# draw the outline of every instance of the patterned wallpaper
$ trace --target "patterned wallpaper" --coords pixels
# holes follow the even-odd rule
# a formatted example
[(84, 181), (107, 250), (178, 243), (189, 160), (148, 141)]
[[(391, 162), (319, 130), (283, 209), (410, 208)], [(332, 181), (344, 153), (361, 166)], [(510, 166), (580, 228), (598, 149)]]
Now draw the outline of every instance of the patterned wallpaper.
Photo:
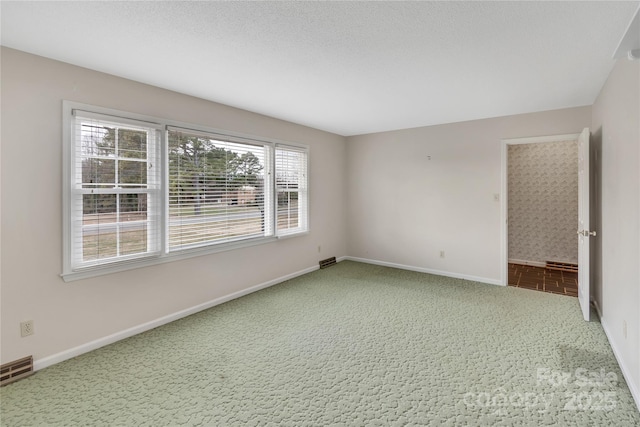
[(513, 259), (538, 262), (555, 261), (578, 263), (578, 242), (576, 234), (578, 218), (578, 150), (576, 141), (508, 145), (508, 214), (509, 218), (508, 255), (509, 259)]

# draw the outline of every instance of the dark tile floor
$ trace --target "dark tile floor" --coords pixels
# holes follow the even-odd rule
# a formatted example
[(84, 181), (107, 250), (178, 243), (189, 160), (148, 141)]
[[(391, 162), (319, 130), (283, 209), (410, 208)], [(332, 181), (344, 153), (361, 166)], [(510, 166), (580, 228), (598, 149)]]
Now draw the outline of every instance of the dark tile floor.
[(575, 272), (567, 272), (532, 266), (509, 263), (509, 275), (508, 280), (509, 286), (519, 287), (529, 289), (577, 297), (578, 293), (578, 274)]

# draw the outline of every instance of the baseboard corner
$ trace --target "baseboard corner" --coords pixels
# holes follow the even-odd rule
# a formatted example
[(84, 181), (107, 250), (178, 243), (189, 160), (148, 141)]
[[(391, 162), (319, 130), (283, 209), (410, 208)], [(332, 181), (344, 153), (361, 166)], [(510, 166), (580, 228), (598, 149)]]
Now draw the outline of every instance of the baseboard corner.
[(468, 275), (445, 271), (407, 265), (358, 257), (348, 256), (345, 258), (352, 261), (388, 267), (404, 270), (413, 271), (441, 276), (454, 278), (500, 286), (505, 286), (500, 279), (492, 279), (483, 277)]

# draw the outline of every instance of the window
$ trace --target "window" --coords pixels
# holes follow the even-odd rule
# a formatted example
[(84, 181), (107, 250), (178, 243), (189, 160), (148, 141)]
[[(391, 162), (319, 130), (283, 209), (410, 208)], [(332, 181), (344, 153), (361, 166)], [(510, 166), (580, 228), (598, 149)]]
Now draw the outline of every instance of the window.
[(307, 157), (305, 151), (282, 147), (276, 147), (276, 177), (277, 199), (277, 229), (280, 234), (291, 234), (306, 230), (307, 226)]
[(180, 123), (65, 102), (65, 211), (65, 256), (63, 278), (69, 280), (242, 246), (261, 243), (308, 231), (308, 191), (307, 174), (308, 152), (306, 147), (225, 134)]
[(71, 269), (146, 256), (158, 252), (159, 244), (157, 233), (159, 215), (153, 208), (159, 204), (160, 190), (157, 160), (158, 130), (132, 121), (126, 123), (97, 118), (93, 115), (77, 112), (74, 119), (73, 179), (71, 193), (71, 241), (74, 249), (71, 260)]
[(169, 226), (168, 243), (169, 251), (249, 238), (274, 235), (271, 226), (265, 220), (265, 190), (270, 192), (270, 183), (265, 181), (265, 174), (269, 169), (265, 164), (270, 147), (227, 141), (202, 133), (196, 133), (170, 129), (168, 135), (169, 179)]

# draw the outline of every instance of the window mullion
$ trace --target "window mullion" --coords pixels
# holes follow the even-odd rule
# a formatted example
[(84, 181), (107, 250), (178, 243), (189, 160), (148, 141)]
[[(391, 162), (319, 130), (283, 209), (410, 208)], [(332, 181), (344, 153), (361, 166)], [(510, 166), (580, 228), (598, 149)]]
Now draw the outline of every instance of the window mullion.
[(161, 172), (159, 177), (161, 181), (160, 199), (161, 203), (160, 212), (160, 225), (158, 228), (158, 232), (160, 235), (160, 242), (163, 254), (166, 255), (169, 251), (169, 205), (170, 201), (169, 196), (169, 169), (168, 146), (168, 130), (166, 129), (160, 134), (160, 143), (159, 162), (162, 166)]
[(119, 128), (114, 128), (114, 146), (115, 160), (114, 183), (114, 187), (117, 188), (119, 187), (119, 148)]
[(269, 168), (265, 175), (265, 182), (266, 186), (265, 191), (265, 212), (269, 212), (269, 216), (265, 218), (265, 225), (268, 224), (268, 235), (272, 236), (276, 234), (277, 224), (276, 225), (277, 217), (277, 199), (275, 175), (275, 147), (271, 145), (267, 148), (268, 160), (266, 163)]
[[(119, 188), (119, 129), (117, 126), (114, 130), (114, 149), (115, 159), (114, 184), (114, 188)], [(120, 194), (116, 194), (116, 256), (121, 256), (120, 239), (120, 220), (121, 222), (120, 213)]]

